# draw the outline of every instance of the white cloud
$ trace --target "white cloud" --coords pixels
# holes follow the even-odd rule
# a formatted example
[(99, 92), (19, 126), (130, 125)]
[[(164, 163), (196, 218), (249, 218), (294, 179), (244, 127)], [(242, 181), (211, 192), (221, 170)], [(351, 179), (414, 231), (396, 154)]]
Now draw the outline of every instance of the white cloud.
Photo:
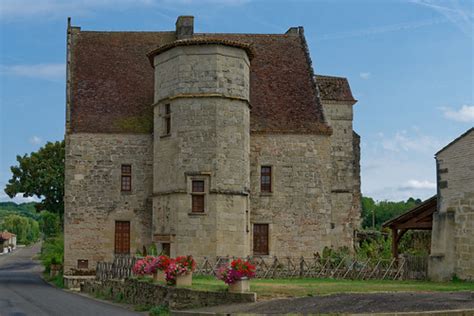
[(460, 109), (456, 110), (448, 107), (444, 107), (440, 108), (443, 112), (445, 118), (456, 121), (461, 122), (474, 122), (474, 105), (471, 106), (467, 105), (463, 105)]
[(14, 76), (52, 80), (54, 81), (63, 79), (65, 76), (65, 64), (61, 63), (41, 63), (43, 64), (21, 65), (0, 65), (0, 73)]
[(365, 80), (369, 79), (371, 77), (371, 73), (369, 72), (362, 72), (359, 74), (360, 78), (361, 78)]
[(361, 169), (362, 191), (364, 195), (379, 200), (387, 200), (398, 201), (405, 200), (411, 197), (425, 199), (436, 194), (436, 173), (434, 153), (450, 141), (451, 137), (441, 138), (426, 134), (419, 126), (414, 126), (405, 130), (401, 130), (394, 133), (379, 132), (372, 135), (363, 136), (365, 146), (361, 149)]
[(36, 136), (32, 136), (29, 140), (29, 142), (33, 145), (37, 145), (41, 144), (43, 140), (40, 137)]
[(443, 147), (444, 142), (434, 137), (422, 134), (418, 131), (414, 129), (414, 133), (410, 134), (405, 130), (397, 131), (394, 136), (390, 137), (381, 136), (381, 144), (384, 149), (390, 151), (398, 152), (403, 151), (408, 152), (408, 151), (433, 153)]
[(0, 193), (0, 202), (14, 202), (18, 204), (22, 203), (33, 202), (39, 202), (42, 200), (35, 196), (33, 197), (23, 197), (23, 194), (20, 193), (16, 194), (16, 196), (12, 198), (11, 198), (3, 192), (3, 189)]
[(457, 27), (464, 33), (470, 37), (473, 37), (473, 32), (474, 16), (472, 2), (470, 1), (465, 1), (463, 2), (455, 0), (448, 1), (432, 0), (410, 0), (412, 3), (426, 7), (437, 12), (448, 20)]
[(436, 184), (437, 183), (426, 180), (421, 180), (411, 179), (399, 188), (403, 190), (423, 189), (431, 190), (436, 189)]

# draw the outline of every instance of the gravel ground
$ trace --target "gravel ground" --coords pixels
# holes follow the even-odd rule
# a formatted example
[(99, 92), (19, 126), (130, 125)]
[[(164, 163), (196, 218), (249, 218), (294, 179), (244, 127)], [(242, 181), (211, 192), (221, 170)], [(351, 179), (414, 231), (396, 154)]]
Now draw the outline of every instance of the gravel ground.
[(192, 310), (198, 312), (237, 313), (275, 314), (296, 313), (368, 313), (401, 312), (430, 311), (441, 310), (474, 309), (474, 293), (470, 292), (439, 292), (433, 293), (384, 293), (362, 294), (340, 294), (325, 296), (319, 296), (289, 299), (282, 299), (259, 302), (251, 304), (239, 304), (204, 308)]

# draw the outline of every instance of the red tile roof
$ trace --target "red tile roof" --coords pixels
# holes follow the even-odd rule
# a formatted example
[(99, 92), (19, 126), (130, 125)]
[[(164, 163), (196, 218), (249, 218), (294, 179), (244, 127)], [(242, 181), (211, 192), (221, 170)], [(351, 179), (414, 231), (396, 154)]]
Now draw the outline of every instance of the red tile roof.
[[(175, 32), (101, 32), (81, 31), (77, 28), (73, 28), (70, 71), (70, 132), (119, 133), (148, 133), (152, 131), (153, 71), (146, 54), (158, 47), (175, 41)], [(255, 55), (251, 63), (250, 78), (251, 132), (315, 133), (330, 134), (332, 129), (324, 122), (322, 108), (318, 95), (304, 36), (292, 34), (273, 34), (269, 35), (255, 34), (195, 34), (193, 38), (200, 39), (211, 38), (236, 42), (250, 46)], [(318, 83), (320, 90), (326, 86)]]
[(343, 77), (326, 76), (322, 75), (316, 75), (315, 78), (320, 94), (320, 98), (323, 100), (340, 101), (356, 101), (353, 96), (347, 79)]
[(0, 233), (0, 239), (4, 240), (8, 240), (14, 236), (15, 236), (15, 234), (5, 231)]

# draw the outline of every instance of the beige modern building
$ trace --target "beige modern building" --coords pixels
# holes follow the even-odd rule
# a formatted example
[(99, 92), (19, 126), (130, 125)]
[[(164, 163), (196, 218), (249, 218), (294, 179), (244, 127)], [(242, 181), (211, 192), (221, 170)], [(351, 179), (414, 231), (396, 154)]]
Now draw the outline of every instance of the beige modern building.
[(433, 223), (431, 245), (431, 252), (429, 264), (429, 277), (434, 280), (449, 280), (456, 276), (461, 279), (474, 280), (474, 128), (472, 128), (436, 153), (437, 187), (437, 210), (433, 215)]
[(292, 27), (284, 34), (222, 34), (194, 33), (194, 17), (182, 16), (177, 19), (175, 30), (166, 32), (108, 32), (84, 31), (77, 27), (68, 26), (65, 209), (65, 272), (74, 269), (93, 269), (98, 261), (111, 260), (115, 254), (133, 253), (153, 244), (173, 256), (190, 254), (199, 259), (205, 256), (310, 256), (326, 247), (352, 247), (355, 229), (359, 226), (360, 200), (359, 138), (352, 128), (354, 99), (346, 78), (315, 75), (302, 27)]

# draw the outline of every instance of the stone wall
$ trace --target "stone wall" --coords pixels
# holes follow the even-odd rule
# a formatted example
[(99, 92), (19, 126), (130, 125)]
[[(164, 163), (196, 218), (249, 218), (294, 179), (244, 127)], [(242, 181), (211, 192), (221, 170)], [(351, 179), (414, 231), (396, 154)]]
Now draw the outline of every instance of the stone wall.
[[(176, 47), (154, 57), (155, 75), (154, 146), (154, 176), (153, 207), (154, 239), (160, 250), (163, 244), (169, 243), (172, 256), (191, 254), (196, 257), (211, 256), (245, 256), (249, 254), (248, 214), (249, 172), (249, 62), (246, 50), (214, 44)], [(193, 180), (205, 181), (205, 212), (193, 213), (191, 207), (191, 185)], [(165, 128), (169, 114), (171, 126), (169, 134)]]
[(334, 240), (333, 246), (336, 248), (348, 246), (351, 250), (354, 236), (354, 230), (358, 228), (360, 224), (361, 201), (360, 186), (360, 138), (353, 131), (353, 109), (354, 101), (340, 101), (322, 100), (323, 107), (326, 120), (333, 129), (333, 133), (330, 137), (331, 143), (331, 203), (332, 215), (331, 222), (335, 224), (333, 233), (339, 237)]
[[(269, 251), (271, 256), (306, 256), (320, 251), (326, 246), (330, 246), (338, 239), (345, 239), (339, 234), (334, 234), (336, 227), (331, 225), (333, 216), (331, 211), (330, 172), (331, 168), (330, 145), (330, 137), (321, 135), (269, 134), (251, 134), (251, 223), (269, 223)], [(272, 193), (260, 192), (260, 168), (262, 166), (272, 166)]]
[(128, 279), (124, 281), (111, 280), (100, 282), (96, 281), (84, 283), (81, 287), (81, 291), (89, 294), (98, 296), (135, 305), (141, 305), (154, 306), (165, 305), (172, 309), (185, 309), (236, 303), (249, 303), (256, 302), (256, 293), (230, 293), (226, 291), (219, 292), (203, 291), (198, 291), (185, 288), (171, 287), (136, 279)]
[(434, 214), (432, 236), (432, 244), (429, 268), (430, 279), (439, 280), (449, 280), (454, 275), (462, 279), (474, 280), (474, 156), (474, 129), (441, 151), (436, 155), (438, 182), (438, 211)]
[[(88, 260), (89, 269), (93, 269), (97, 261), (112, 261), (114, 249), (115, 220), (131, 221), (131, 253), (151, 244), (151, 225), (152, 213), (150, 197), (152, 192), (152, 152), (153, 144), (151, 135), (95, 134), (67, 134), (66, 139), (65, 197), (64, 232), (65, 253), (64, 257), (65, 273), (77, 267), (77, 260), (81, 259)], [(121, 192), (120, 180), (122, 164), (132, 164), (132, 192)]]

